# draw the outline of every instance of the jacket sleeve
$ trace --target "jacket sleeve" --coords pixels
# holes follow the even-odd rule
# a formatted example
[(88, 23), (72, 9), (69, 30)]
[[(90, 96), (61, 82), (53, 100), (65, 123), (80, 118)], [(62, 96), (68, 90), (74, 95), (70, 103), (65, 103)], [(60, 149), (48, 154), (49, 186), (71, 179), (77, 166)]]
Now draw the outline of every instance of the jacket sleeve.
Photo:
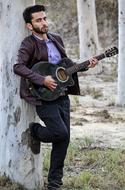
[(32, 70), (28, 68), (28, 64), (29, 64), (31, 59), (34, 52), (34, 50), (33, 43), (32, 43), (26, 39), (25, 38), (21, 44), (20, 48), (18, 52), (17, 58), (17, 62), (13, 67), (14, 73), (26, 79), (28, 79), (33, 83), (37, 84), (38, 85), (42, 85), (44, 80), (44, 76), (41, 75), (32, 71)]

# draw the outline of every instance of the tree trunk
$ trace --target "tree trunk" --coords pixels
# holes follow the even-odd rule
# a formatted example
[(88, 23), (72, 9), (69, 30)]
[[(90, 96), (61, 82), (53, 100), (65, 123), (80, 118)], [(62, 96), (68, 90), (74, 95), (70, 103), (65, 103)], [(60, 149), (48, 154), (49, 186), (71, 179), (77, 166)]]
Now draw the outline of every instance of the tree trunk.
[[(79, 33), (80, 51), (80, 58), (81, 60), (85, 60), (90, 58), (96, 55), (97, 54), (99, 54), (99, 43), (97, 27), (96, 15), (95, 4), (95, 0), (85, 0), (87, 1), (81, 0), (77, 0), (78, 19), (79, 29)], [(88, 71), (90, 73), (100, 73), (102, 69), (102, 67), (100, 64), (93, 69)]]
[(121, 106), (125, 106), (125, 84), (124, 80), (125, 76), (125, 4), (124, 0), (119, 0), (119, 52), (118, 69), (118, 89), (117, 104)]
[(35, 112), (35, 108), (19, 98), (19, 89), (20, 77), (16, 76), (13, 72), (13, 65), (16, 61), (17, 51), (19, 47), (21, 42), (27, 33), (23, 20), (22, 13), (26, 6), (34, 4), (34, 0), (20, 0), (16, 1), (12, 0), (0, 0), (0, 62), (0, 91), (1, 89), (0, 98), (0, 108), (1, 112), (0, 117), (0, 140), (1, 138), (0, 147), (0, 175), (6, 175), (12, 180), (20, 183), (29, 189), (33, 189), (38, 187), (42, 185), (42, 158), (41, 154), (35, 155), (32, 153), (28, 145), (28, 140), (27, 129), (30, 122), (36, 120)]

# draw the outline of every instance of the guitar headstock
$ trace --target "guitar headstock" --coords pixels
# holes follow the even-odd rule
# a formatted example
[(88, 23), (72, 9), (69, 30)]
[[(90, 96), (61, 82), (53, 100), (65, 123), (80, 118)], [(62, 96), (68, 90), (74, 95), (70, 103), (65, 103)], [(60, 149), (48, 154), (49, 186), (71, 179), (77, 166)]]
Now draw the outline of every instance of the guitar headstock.
[(117, 47), (113, 47), (105, 51), (105, 55), (106, 57), (110, 57), (118, 54), (118, 48)]

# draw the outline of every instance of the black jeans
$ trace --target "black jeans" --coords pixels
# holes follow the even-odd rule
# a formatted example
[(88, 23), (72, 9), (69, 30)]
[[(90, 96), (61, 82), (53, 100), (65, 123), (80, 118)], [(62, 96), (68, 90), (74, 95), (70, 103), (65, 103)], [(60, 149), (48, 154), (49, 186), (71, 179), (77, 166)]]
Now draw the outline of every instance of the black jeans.
[(59, 184), (62, 182), (63, 172), (64, 162), (66, 155), (69, 142), (70, 138), (70, 101), (68, 96), (62, 96), (57, 99), (57, 100), (49, 102), (43, 101), (43, 105), (41, 106), (36, 106), (36, 111), (41, 120), (45, 123), (46, 127), (42, 126), (38, 128), (36, 132), (36, 136), (40, 139), (40, 141), (47, 143), (52, 143), (52, 147), (50, 163), (50, 167), (48, 176), (48, 180), (49, 184), (53, 185), (54, 184)]

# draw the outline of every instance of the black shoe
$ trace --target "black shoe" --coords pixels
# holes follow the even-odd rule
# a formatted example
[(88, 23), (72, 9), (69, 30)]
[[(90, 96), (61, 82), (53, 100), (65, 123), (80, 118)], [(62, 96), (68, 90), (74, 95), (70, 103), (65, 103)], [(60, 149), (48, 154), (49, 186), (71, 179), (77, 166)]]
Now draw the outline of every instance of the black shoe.
[(35, 123), (33, 123), (33, 122), (29, 124), (29, 147), (30, 147), (32, 152), (35, 154), (39, 154), (40, 152), (40, 141), (36, 138), (34, 130), (35, 127), (39, 127), (37, 126), (41, 124)]
[(60, 185), (59, 187), (55, 187), (51, 186), (48, 185), (47, 190), (61, 190)]
[(53, 182), (55, 183), (49, 184), (47, 186), (48, 190), (60, 190), (62, 185), (64, 184), (61, 182), (57, 182), (59, 183)]

